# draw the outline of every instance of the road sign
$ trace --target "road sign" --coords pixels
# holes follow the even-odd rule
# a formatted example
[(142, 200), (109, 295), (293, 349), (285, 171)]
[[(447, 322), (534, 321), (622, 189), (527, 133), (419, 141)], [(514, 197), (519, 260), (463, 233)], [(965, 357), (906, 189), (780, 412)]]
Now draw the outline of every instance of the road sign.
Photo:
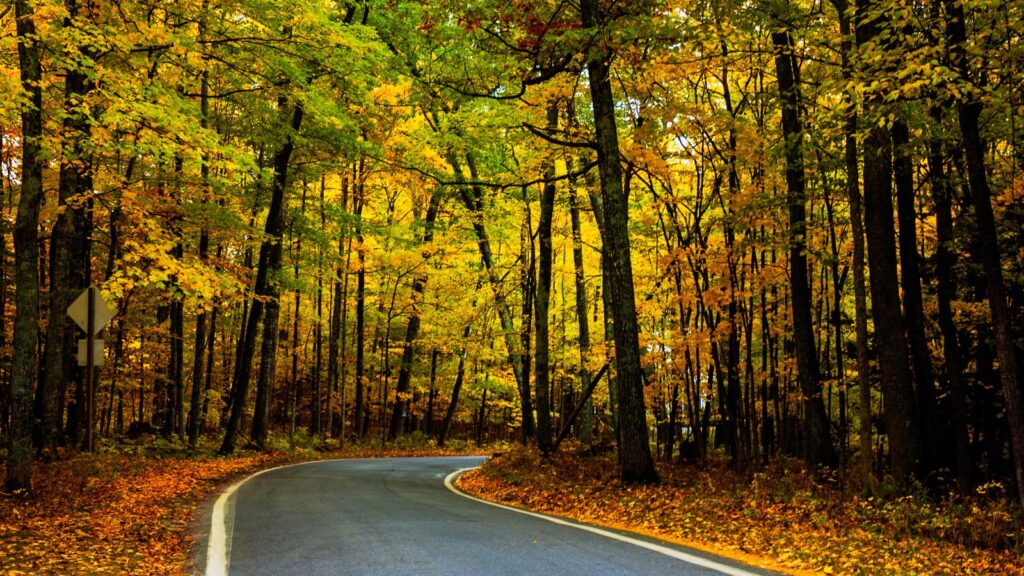
[(115, 312), (104, 300), (95, 286), (89, 286), (67, 309), (67, 313), (83, 331), (88, 333), (89, 317), (88, 319), (90, 294), (93, 301), (94, 312), (93, 323), (93, 330), (91, 336), (96, 334), (106, 326), (114, 316)]
[[(88, 367), (88, 339), (78, 339), (77, 356), (78, 366), (83, 367)], [(104, 341), (100, 339), (93, 339), (93, 358), (95, 367), (101, 367), (104, 365), (103, 354)]]
[(102, 365), (103, 341), (95, 339), (96, 334), (102, 330), (116, 314), (104, 300), (95, 286), (90, 286), (67, 308), (67, 313), (86, 334), (86, 338), (78, 342), (78, 356), (79, 364), (85, 367), (86, 382), (87, 422), (85, 440), (85, 451), (95, 450), (96, 394), (96, 381), (95, 368)]

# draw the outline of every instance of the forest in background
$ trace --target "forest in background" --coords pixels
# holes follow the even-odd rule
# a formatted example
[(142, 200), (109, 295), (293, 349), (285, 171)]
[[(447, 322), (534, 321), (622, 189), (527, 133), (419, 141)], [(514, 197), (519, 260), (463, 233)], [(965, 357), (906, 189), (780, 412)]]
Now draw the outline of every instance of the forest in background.
[(243, 443), (266, 449), (277, 435), (388, 443), (407, 435), (524, 441), (551, 453), (565, 435), (616, 446), (621, 479), (631, 483), (656, 481), (655, 460), (703, 462), (719, 453), (745, 474), (787, 457), (841, 472), (862, 487), (925, 488), (935, 494), (995, 485), (1024, 501), (1024, 411), (1020, 396), (1024, 154), (1019, 145), (1024, 7), (1009, 0), (709, 1), (389, 1), (280, 3), (254, 0), (143, 2), (16, 0), (3, 10), (2, 186), (0, 261), (0, 436), (5, 440), (7, 490), (27, 489), (31, 462), (88, 446), (88, 380), (74, 358), (81, 333), (64, 311), (92, 283), (118, 311), (104, 332), (105, 362), (97, 371), (93, 431), (103, 445), (149, 431), (196, 446), (206, 436), (226, 455)]

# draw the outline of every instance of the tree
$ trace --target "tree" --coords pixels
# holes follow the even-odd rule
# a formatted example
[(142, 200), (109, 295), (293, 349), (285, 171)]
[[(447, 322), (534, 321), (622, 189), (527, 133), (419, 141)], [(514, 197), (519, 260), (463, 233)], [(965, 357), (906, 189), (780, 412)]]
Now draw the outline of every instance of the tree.
[(31, 431), (32, 387), (35, 377), (37, 340), (39, 328), (37, 322), (39, 303), (38, 280), (38, 221), (43, 192), (43, 175), (44, 159), (42, 155), (43, 116), (41, 54), (43, 50), (36, 32), (34, 8), (27, 0), (16, 0), (15, 9), (20, 84), (29, 98), (21, 110), (21, 188), (17, 217), (14, 228), (16, 309), (13, 346), (21, 352), (14, 356), (12, 364), (10, 395), (10, 429), (7, 448), (6, 491), (29, 490), (32, 455)]
[[(597, 44), (587, 56), (586, 62), (595, 124), (595, 138), (602, 199), (605, 211), (604, 250), (603, 257), (609, 272), (610, 287), (614, 296), (612, 312), (615, 349), (616, 380), (619, 404), (618, 424), (620, 476), (625, 483), (647, 483), (659, 481), (649, 447), (643, 391), (643, 386), (628, 227), (628, 201), (623, 189), (614, 101), (610, 71), (611, 54), (606, 46)], [(580, 7), (583, 26), (599, 32), (610, 23), (597, 0), (582, 0)]]
[(806, 433), (804, 452), (808, 465), (834, 465), (836, 458), (829, 431), (829, 423), (824, 406), (813, 326), (811, 290), (807, 273), (807, 250), (806, 205), (802, 147), (803, 131), (800, 115), (799, 68), (792, 52), (792, 41), (788, 30), (772, 32), (780, 97), (782, 101), (782, 129), (786, 162), (787, 201), (789, 217), (789, 254), (791, 302), (798, 377), (803, 398)]

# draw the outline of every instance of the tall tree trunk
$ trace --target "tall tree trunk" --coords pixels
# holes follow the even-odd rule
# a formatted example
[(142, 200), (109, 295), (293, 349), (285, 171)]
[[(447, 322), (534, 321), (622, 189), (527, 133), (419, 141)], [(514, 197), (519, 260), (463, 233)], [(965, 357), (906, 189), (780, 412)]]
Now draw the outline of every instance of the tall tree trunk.
[(772, 33), (779, 90), (782, 106), (782, 126), (786, 163), (787, 201), (789, 218), (789, 250), (791, 302), (793, 318), (793, 333), (797, 363), (797, 375), (802, 395), (805, 427), (804, 457), (810, 467), (834, 465), (836, 458), (829, 431), (829, 423), (822, 397), (821, 378), (812, 323), (811, 306), (811, 289), (808, 276), (805, 180), (802, 147), (803, 130), (800, 115), (799, 69), (792, 51), (792, 41), (788, 30)]
[(19, 74), (22, 88), (28, 96), (28, 102), (21, 110), (22, 132), (21, 191), (13, 235), (15, 255), (15, 296), (16, 312), (12, 345), (19, 353), (13, 355), (10, 392), (10, 424), (8, 437), (5, 487), (8, 492), (30, 489), (30, 471), (32, 459), (32, 392), (36, 371), (39, 299), (38, 279), (39, 271), (38, 226), (39, 210), (43, 194), (43, 160), (41, 147), (43, 134), (41, 50), (36, 33), (34, 10), (29, 0), (15, 0), (16, 31), (18, 40)]
[[(579, 372), (581, 390), (589, 390), (590, 380), (590, 374), (586, 364), (589, 358), (590, 348), (590, 337), (587, 313), (588, 309), (582, 246), (581, 225), (579, 211), (579, 202), (574, 181), (570, 180), (569, 189), (569, 198), (571, 225), (573, 244), (573, 252), (576, 310), (579, 339), (580, 365)], [(591, 440), (593, 430), (592, 415), (592, 396), (588, 395), (584, 401), (585, 405), (582, 411), (580, 437), (583, 442), (587, 442)]]
[[(868, 265), (871, 277), (870, 287), (881, 387), (884, 400), (893, 476), (897, 484), (904, 487), (911, 481), (918, 466), (920, 447), (915, 415), (915, 402), (908, 362), (906, 329), (900, 303), (892, 192), (892, 142), (889, 130), (875, 119), (882, 107), (877, 95), (865, 103), (866, 115), (871, 127), (863, 143), (865, 226), (867, 237)], [(858, 0), (857, 41), (862, 45), (876, 41), (882, 24), (871, 0)]]
[[(297, 401), (300, 384), (298, 375), (299, 369), (300, 341), (299, 337), (301, 298), (301, 292), (298, 287), (300, 279), (300, 260), (302, 244), (302, 232), (301, 228), (297, 230), (296, 218), (291, 218), (291, 234), (294, 238), (293, 251), (293, 277), (296, 283), (296, 287), (293, 291), (293, 309), (291, 339), (291, 373), (290, 377), (291, 387), (290, 418), (291, 422), (289, 431), (290, 437), (294, 437), (297, 417)], [(308, 184), (304, 182), (301, 199), (301, 217), (305, 219)]]
[[(271, 204), (266, 225), (267, 258), (261, 258), (261, 264), (265, 263), (268, 277), (263, 289), (266, 299), (255, 404), (252, 427), (251, 440), (259, 449), (266, 449), (269, 429), (269, 409), (276, 369), (277, 347), (279, 332), (278, 325), (280, 310), (280, 290), (275, 279), (282, 266), (283, 248), (282, 244), (285, 221), (288, 168), (294, 145), (294, 137), (300, 129), (304, 111), (302, 104), (297, 102), (293, 111), (290, 126), (291, 130), (281, 148), (275, 153), (273, 161), (274, 176), (272, 186)], [(280, 108), (284, 110), (283, 99)]]
[[(473, 214), (472, 223), (481, 257), (495, 300), (510, 365), (517, 382), (523, 418), (521, 429), (523, 443), (534, 436), (535, 430), (532, 402), (528, 379), (523, 375), (520, 347), (516, 342), (516, 332), (512, 319), (512, 314), (500, 285), (501, 279), (494, 267), (494, 261), (489, 238), (483, 219), (483, 192), (479, 187), (465, 182), (460, 162), (452, 150), (445, 156), (452, 170), (461, 199), (469, 212)], [(467, 163), (471, 176), (475, 181), (478, 177), (475, 162), (472, 155), (467, 155)]]
[[(942, 338), (944, 364), (943, 374), (949, 390), (949, 397), (943, 404), (943, 412), (951, 423), (956, 459), (956, 473), (958, 486), (963, 493), (969, 490), (972, 482), (973, 466), (968, 430), (963, 408), (965, 404), (964, 362), (958, 339), (958, 334), (952, 310), (952, 301), (956, 291), (953, 270), (956, 256), (951, 247), (953, 242), (952, 187), (945, 172), (943, 147), (940, 139), (932, 138), (929, 144), (929, 176), (935, 208), (936, 230), (936, 248), (934, 260), (938, 322)], [(932, 106), (930, 114), (938, 127), (942, 124), (942, 107)]]
[[(89, 123), (87, 112), (82, 110), (85, 97), (95, 88), (82, 69), (68, 68), (65, 78), (64, 108), (70, 111), (64, 120), (58, 199), (61, 210), (51, 233), (50, 254), (50, 291), (48, 319), (42, 363), (42, 380), (37, 391), (36, 416), (41, 425), (38, 448), (47, 456), (54, 456), (62, 435), (63, 394), (66, 384), (74, 378), (76, 367), (72, 354), (75, 349), (77, 330), (67, 317), (66, 310), (80, 290), (89, 285), (81, 272), (84, 246), (79, 246), (78, 237), (86, 223), (86, 196), (92, 191), (92, 159), (88, 151)], [(82, 6), (74, 0), (69, 0), (64, 3), (68, 13), (64, 26), (87, 26), (93, 16), (90, 5)], [(93, 60), (96, 51), (88, 45), (80, 48), (80, 55), (67, 55)]]
[[(459, 360), (455, 382), (453, 383), (452, 395), (448, 406), (445, 415), (437, 441), (439, 446), (444, 446), (445, 442), (449, 435), (451, 427), (457, 408), (459, 397), (463, 384), (465, 376), (465, 366), (467, 354), (466, 348), (464, 346), (459, 353)], [(463, 334), (463, 340), (467, 340), (471, 334), (471, 326), (467, 324)]]
[[(1012, 328), (1013, 316), (1008, 304), (1002, 271), (1000, 248), (984, 156), (984, 145), (981, 138), (979, 120), (983, 105), (977, 93), (972, 92), (957, 102), (957, 113), (964, 144), (968, 180), (976, 222), (976, 240), (979, 245), (986, 290), (996, 343), (996, 351), (1007, 419), (1009, 425), (1011, 453), (1020, 503), (1024, 506), (1024, 402), (1018, 380), (1018, 366)], [(967, 37), (965, 15), (962, 3), (947, 0), (947, 33), (951, 46), (951, 59), (953, 67), (966, 81), (970, 70), (966, 52)]]
[[(194, 351), (192, 373), (192, 386), (188, 424), (188, 445), (195, 450), (202, 426), (200, 420), (202, 398), (207, 325), (207, 313), (203, 309), (197, 316), (194, 343)], [(200, 124), (203, 129), (209, 129), (209, 71), (204, 69), (200, 79)], [(200, 261), (205, 265), (209, 254), (209, 232), (205, 226), (201, 229), (198, 249)], [(200, 169), (201, 184), (207, 187), (207, 201), (211, 200), (209, 185), (210, 153), (205, 151)], [(206, 36), (206, 18), (201, 18), (199, 26), (199, 37), (203, 40)], [(208, 7), (208, 1), (204, 0), (202, 7), (204, 16)]]
[[(552, 248), (552, 227), (556, 187), (554, 183), (549, 181), (543, 185), (540, 201), (540, 211), (537, 235), (539, 244), (538, 265), (538, 274), (535, 299), (535, 370), (537, 425), (537, 445), (542, 454), (550, 453), (553, 445), (551, 411), (550, 350), (549, 308), (551, 292), (553, 259)], [(557, 103), (550, 103), (547, 113), (548, 130), (557, 129), (558, 109)], [(549, 179), (554, 177), (554, 162), (551, 159), (545, 173)]]
[[(266, 440), (266, 415), (263, 411), (269, 404), (269, 386), (272, 382), (276, 359), (277, 319), (277, 307), (271, 312), (272, 304), (276, 306), (278, 291), (271, 276), (280, 270), (282, 257), (281, 241), (284, 225), (284, 208), (288, 165), (294, 144), (294, 134), (298, 132), (303, 116), (303, 107), (297, 104), (292, 114), (291, 125), (292, 132), (275, 155), (271, 203), (265, 227), (266, 237), (261, 243), (254, 294), (242, 338), (239, 344), (232, 390), (231, 408), (220, 453), (225, 455), (233, 452), (245, 408), (251, 373), (251, 359), (254, 354), (258, 325), (263, 315), (266, 300), (267, 316), (273, 315), (272, 321), (264, 322), (264, 343), (261, 349), (261, 363), (257, 394), (257, 405), (253, 425), (254, 431), (262, 434), (262, 439), (255, 434), (253, 439), (258, 445)], [(283, 111), (285, 102), (281, 99), (279, 105)], [(263, 419), (257, 428), (256, 419)], [(260, 398), (260, 386), (264, 390)]]
[[(521, 381), (520, 392), (523, 409), (524, 423), (521, 429), (521, 440), (525, 445), (537, 434), (534, 427), (528, 430), (525, 424), (527, 416), (533, 421), (534, 413), (532, 401), (530, 397), (531, 379), (535, 377), (531, 360), (533, 354), (532, 343), (532, 331), (534, 312), (534, 301), (536, 297), (536, 249), (532, 227), (532, 216), (530, 204), (524, 187), (523, 191), (523, 214), (520, 226), (520, 254), (519, 259), (521, 306), (519, 334), (521, 369)], [(526, 414), (526, 406), (530, 406), (530, 413)]]
[[(624, 192), (617, 131), (610, 73), (610, 51), (596, 47), (586, 59), (595, 124), (595, 135), (605, 219), (604, 252), (614, 297), (612, 312), (616, 357), (620, 436), (619, 449), (620, 478), (626, 483), (647, 483), (659, 481), (650, 450), (644, 401), (638, 330), (628, 229), (628, 201)], [(581, 0), (582, 25), (587, 28), (595, 28), (607, 24), (598, 0)]]
[[(856, 107), (848, 94), (844, 99), (846, 121), (844, 125), (844, 159), (846, 171), (846, 184), (852, 240), (852, 258), (855, 318), (855, 327), (858, 391), (859, 447), (858, 468), (862, 483), (866, 486), (873, 486), (872, 458), (871, 390), (869, 336), (867, 324), (867, 286), (865, 276), (865, 237), (859, 181), (859, 163), (856, 139), (857, 123)], [(853, 31), (847, 11), (849, 7), (847, 0), (834, 0), (840, 26), (842, 71), (844, 79), (852, 78), (853, 69), (850, 60), (853, 49)]]
[[(402, 354), (396, 386), (396, 398), (388, 432), (388, 440), (395, 440), (404, 428), (408, 404), (405, 400), (410, 393), (411, 373), (415, 350), (415, 342), (418, 337), (421, 322), (420, 317), (423, 297), (427, 280), (425, 272), (416, 275), (412, 285), (412, 308), (405, 335)], [(425, 248), (423, 255), (425, 265), (430, 256), (429, 244), (433, 241), (434, 223), (441, 207), (442, 195), (442, 187), (437, 185), (432, 192), (423, 226), (422, 244)]]
[(921, 478), (928, 479), (935, 472), (944, 467), (941, 459), (944, 449), (937, 440), (938, 432), (936, 417), (936, 395), (933, 372), (925, 329), (925, 318), (921, 285), (921, 276), (916, 229), (916, 213), (912, 155), (909, 130), (905, 122), (897, 119), (892, 128), (894, 151), (894, 177), (896, 188), (902, 302), (910, 350), (916, 396), (920, 441), (922, 449)]
[(361, 438), (367, 434), (368, 430), (363, 417), (364, 411), (368, 414), (370, 410), (363, 405), (368, 402), (364, 399), (365, 375), (365, 255), (362, 245), (363, 241), (361, 215), (364, 200), (356, 197), (355, 201), (356, 241), (360, 244), (360, 248), (357, 252), (358, 262), (356, 294), (356, 336), (355, 381), (354, 417), (356, 434)]
[[(316, 313), (317, 321), (314, 327), (314, 371), (311, 386), (311, 416), (309, 432), (312, 437), (321, 434), (321, 417), (322, 407), (321, 398), (322, 394), (321, 387), (321, 382), (323, 363), (323, 323), (324, 263), (323, 246), (318, 248), (318, 259), (316, 305)], [(325, 190), (326, 184), (326, 177), (322, 175), (320, 186), (320, 204), (319, 209), (321, 230), (326, 230)]]

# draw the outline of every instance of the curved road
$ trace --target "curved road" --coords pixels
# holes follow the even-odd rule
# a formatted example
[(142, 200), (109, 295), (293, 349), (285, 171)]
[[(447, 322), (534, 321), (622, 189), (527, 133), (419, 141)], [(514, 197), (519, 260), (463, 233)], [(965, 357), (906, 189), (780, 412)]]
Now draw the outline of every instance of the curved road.
[(221, 496), (204, 518), (196, 565), (209, 576), (230, 574), (235, 576), (404, 575), (578, 574), (592, 576), (617, 574), (684, 575), (729, 574), (736, 576), (765, 573), (695, 551), (630, 534), (600, 529), (490, 505), (451, 491), (444, 481), (453, 471), (480, 465), (483, 457), (447, 457), (337, 460), (304, 464), (270, 470), (244, 480)]

